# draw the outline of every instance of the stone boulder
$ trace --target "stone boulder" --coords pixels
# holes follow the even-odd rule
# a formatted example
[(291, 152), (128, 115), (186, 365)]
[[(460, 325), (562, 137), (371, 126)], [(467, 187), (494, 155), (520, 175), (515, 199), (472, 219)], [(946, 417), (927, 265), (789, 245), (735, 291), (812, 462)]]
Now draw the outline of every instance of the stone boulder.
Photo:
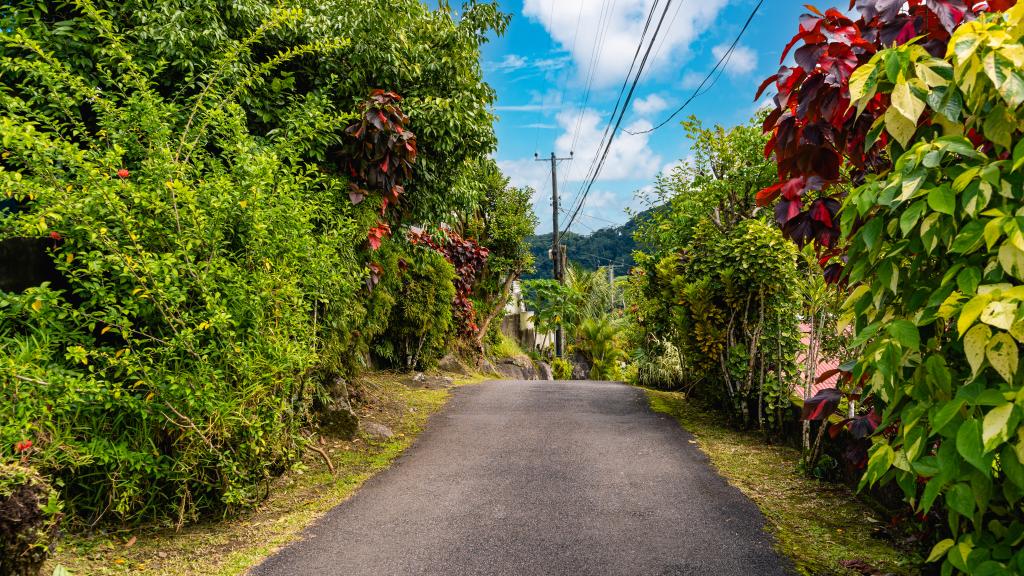
[(359, 425), (360, 431), (372, 440), (381, 441), (393, 438), (394, 432), (387, 426), (376, 422), (368, 421), (362, 421)]
[(348, 440), (354, 438), (359, 426), (359, 419), (352, 408), (348, 392), (347, 384), (343, 378), (335, 378), (328, 390), (330, 400), (327, 405), (322, 407), (319, 421), (321, 430), (325, 433), (335, 437)]
[(452, 386), (454, 382), (452, 377), (441, 375), (429, 375), (421, 372), (414, 375), (412, 379), (413, 386), (435, 390), (448, 388)]

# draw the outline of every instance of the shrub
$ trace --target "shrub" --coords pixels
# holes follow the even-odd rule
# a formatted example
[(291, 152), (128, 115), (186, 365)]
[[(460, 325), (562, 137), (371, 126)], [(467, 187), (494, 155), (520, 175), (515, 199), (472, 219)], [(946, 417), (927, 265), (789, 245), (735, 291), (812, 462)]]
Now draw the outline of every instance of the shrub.
[(54, 549), (61, 515), (58, 494), (36, 471), (22, 465), (0, 464), (0, 574), (14, 576), (35, 576)]
[[(290, 117), (292, 132), (267, 139), (250, 134), (239, 98), (247, 84), (225, 86), (212, 78), (206, 97), (185, 104), (152, 91), (150, 72), (135, 65), (99, 14), (91, 13), (114, 61), (102, 90), (93, 87), (93, 76), (74, 72), (67, 63), (51, 59), (35, 39), (16, 31), (4, 35), (8, 88), (0, 96), (5, 151), (0, 178), (0, 194), (20, 204), (20, 211), (0, 213), (0, 239), (41, 235), (50, 238), (49, 252), (69, 287), (63, 291), (48, 285), (0, 295), (0, 443), (6, 447), (26, 437), (36, 442), (30, 460), (41, 472), (62, 479), (68, 510), (95, 521), (107, 513), (128, 520), (173, 516), (180, 523), (204, 512), (254, 504), (265, 494), (267, 482), (296, 455), (316, 382), (307, 377), (319, 362), (324, 337), (351, 324), (349, 301), (361, 287), (363, 272), (355, 251), (363, 236), (343, 183), (293, 158), (301, 157), (291, 134), (304, 134), (303, 146), (344, 125), (346, 117), (325, 106), (310, 105), (304, 117)], [(282, 28), (300, 16), (296, 11), (278, 11), (266, 29)], [(273, 63), (331, 48), (304, 46), (274, 57)], [(53, 102), (25, 101), (18, 94), (52, 94)], [(267, 68), (253, 66), (247, 79), (256, 83)], [(222, 65), (238, 63), (236, 53)]]
[(553, 376), (555, 380), (568, 380), (572, 379), (573, 371), (573, 366), (569, 361), (563, 358), (557, 357), (552, 360), (551, 365)]
[(619, 377), (618, 363), (625, 357), (619, 338), (620, 328), (618, 322), (607, 316), (599, 318), (589, 318), (579, 326), (575, 347), (584, 354), (591, 363), (590, 378), (597, 380), (610, 380)]
[(372, 351), (393, 365), (407, 370), (429, 367), (447, 353), (449, 343), (455, 332), (452, 303), (456, 297), (454, 268), (441, 254), (424, 246), (413, 245), (402, 239), (395, 239), (386, 243), (375, 256), (381, 271), (381, 282), (375, 286), (372, 298), (375, 308), (376, 319), (366, 327), (372, 331)]
[(499, 332), (496, 343), (489, 346), (488, 351), (491, 356), (497, 358), (513, 358), (523, 356), (524, 353), (518, 342), (504, 334)]

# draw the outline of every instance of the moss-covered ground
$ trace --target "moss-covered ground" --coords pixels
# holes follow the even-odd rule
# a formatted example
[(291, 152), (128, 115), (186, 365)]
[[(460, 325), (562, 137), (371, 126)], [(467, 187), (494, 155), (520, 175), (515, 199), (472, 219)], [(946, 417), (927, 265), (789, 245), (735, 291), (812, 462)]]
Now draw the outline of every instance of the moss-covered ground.
[[(439, 410), (450, 396), (450, 391), (408, 387), (397, 374), (377, 373), (362, 378), (362, 394), (366, 399), (359, 408), (360, 418), (386, 425), (395, 433), (391, 439), (376, 441), (362, 434), (351, 441), (325, 439), (318, 447), (331, 458), (335, 470), (332, 475), (320, 454), (310, 449), (290, 471), (274, 482), (268, 498), (254, 510), (228, 519), (204, 522), (176, 531), (172, 528), (153, 528), (66, 535), (46, 573), (61, 565), (73, 576), (130, 574), (135, 575), (189, 576), (193, 575), (224, 576), (242, 574), (281, 547), (295, 540), (304, 528), (350, 496), (369, 478), (388, 467), (412, 442), (425, 425), (429, 416)], [(460, 377), (456, 386), (482, 381), (483, 377)]]
[(916, 575), (922, 559), (915, 554), (901, 549), (892, 541), (877, 537), (884, 522), (864, 500), (843, 485), (824, 482), (808, 477), (799, 471), (799, 451), (790, 447), (767, 445), (759, 435), (739, 432), (729, 428), (713, 413), (686, 399), (683, 394), (647, 390), (652, 410), (673, 416), (691, 434), (720, 474), (757, 504), (766, 519), (766, 527), (775, 539), (778, 550), (792, 559), (800, 573), (814, 576), (875, 574)]

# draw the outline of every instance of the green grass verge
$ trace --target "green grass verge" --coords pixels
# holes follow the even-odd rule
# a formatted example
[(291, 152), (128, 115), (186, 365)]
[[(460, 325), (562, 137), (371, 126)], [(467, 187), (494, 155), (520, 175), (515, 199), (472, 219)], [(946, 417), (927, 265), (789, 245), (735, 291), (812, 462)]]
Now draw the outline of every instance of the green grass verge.
[[(388, 425), (395, 435), (387, 441), (374, 441), (364, 436), (348, 441), (330, 441), (320, 446), (331, 458), (336, 473), (330, 474), (321, 456), (311, 451), (289, 472), (274, 482), (268, 499), (252, 511), (232, 518), (189, 526), (180, 531), (152, 528), (66, 536), (43, 574), (50, 574), (56, 565), (64, 566), (72, 576), (96, 575), (187, 576), (195, 575), (226, 576), (241, 574), (283, 546), (297, 539), (302, 530), (329, 510), (347, 499), (369, 478), (388, 467), (412, 442), (425, 425), (430, 415), (438, 411), (450, 397), (450, 391), (413, 388), (403, 385), (397, 375), (378, 373), (363, 378), (363, 392), (369, 399), (360, 410), (360, 417)], [(473, 384), (486, 380), (481, 375), (456, 379), (456, 386)]]
[(882, 522), (870, 507), (845, 486), (823, 482), (805, 476), (798, 471), (799, 451), (789, 447), (766, 445), (759, 436), (732, 430), (713, 414), (686, 400), (683, 394), (646, 390), (652, 410), (673, 416), (695, 438), (698, 445), (722, 476), (757, 504), (766, 519), (766, 527), (775, 539), (777, 549), (793, 560), (800, 573), (814, 576), (837, 575), (858, 575), (866, 572), (845, 568), (841, 562), (856, 560), (874, 568), (878, 574), (917, 575), (923, 558), (899, 549), (891, 542), (874, 536), (874, 529)]

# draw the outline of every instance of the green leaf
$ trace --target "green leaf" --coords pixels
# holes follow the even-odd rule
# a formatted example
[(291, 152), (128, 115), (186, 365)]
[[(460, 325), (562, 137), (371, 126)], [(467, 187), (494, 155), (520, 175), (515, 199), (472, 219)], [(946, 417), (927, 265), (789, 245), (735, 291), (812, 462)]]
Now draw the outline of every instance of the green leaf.
[[(892, 104), (907, 121), (916, 127), (917, 122), (926, 107), (926, 103), (913, 94), (909, 82), (898, 82), (894, 88), (891, 95), (891, 100)], [(887, 129), (889, 120), (887, 118)]]
[(1008, 219), (1003, 217), (998, 218), (994, 218), (986, 223), (984, 231), (985, 240), (987, 249), (991, 249), (998, 241), (1002, 237), (1004, 225)]
[(980, 270), (975, 267), (969, 267), (963, 269), (957, 276), (957, 285), (961, 292), (968, 295), (975, 293), (982, 277)]
[(872, 486), (890, 469), (895, 459), (895, 453), (889, 444), (885, 443), (880, 443), (875, 445), (869, 460), (862, 482), (866, 482)]
[(928, 563), (935, 562), (945, 557), (946, 553), (955, 543), (952, 539), (947, 538), (935, 544), (926, 561)]
[(949, 507), (964, 516), (969, 518), (973, 516), (975, 508), (975, 502), (974, 495), (968, 484), (962, 482), (954, 485), (946, 492), (946, 502)]
[(958, 89), (942, 86), (938, 86), (930, 90), (927, 97), (928, 105), (937, 113), (942, 115), (952, 122), (959, 121), (963, 106), (963, 101)]
[(891, 336), (899, 342), (905, 349), (916, 350), (920, 347), (920, 337), (918, 329), (912, 322), (905, 320), (897, 320), (892, 322), (888, 325), (887, 330)]
[(1010, 330), (1015, 318), (1018, 306), (1016, 303), (1001, 301), (993, 301), (987, 305), (981, 316), (981, 321), (987, 324), (1003, 330)]
[(1021, 139), (1014, 148), (1012, 158), (1013, 162), (1012, 167), (1012, 171), (1016, 171), (1020, 169), (1024, 164), (1024, 139)]
[(966, 254), (977, 250), (982, 244), (984, 237), (984, 224), (978, 220), (971, 220), (961, 231), (956, 237), (951, 245), (950, 250), (955, 253)]
[(953, 399), (943, 404), (941, 409), (936, 412), (935, 416), (931, 418), (931, 425), (933, 430), (937, 432), (943, 429), (958, 413), (965, 403), (964, 399)]
[(1015, 405), (1011, 403), (1007, 402), (992, 409), (986, 414), (983, 422), (982, 435), (983, 446), (986, 453), (993, 450), (1008, 439), (1012, 431), (1010, 428), (1016, 424), (1014, 416)]
[(954, 192), (947, 184), (933, 189), (928, 194), (927, 199), (929, 207), (934, 211), (953, 216), (956, 204), (956, 198)]
[(960, 455), (969, 463), (980, 471), (984, 473), (987, 477), (991, 475), (991, 467), (986, 461), (984, 457), (984, 452), (981, 434), (981, 422), (978, 420), (967, 419), (960, 427), (957, 433), (956, 442), (956, 448)]
[(1000, 453), (1000, 463), (1004, 472), (1009, 479), (1020, 488), (1024, 489), (1024, 466), (1018, 458), (1016, 452), (1011, 445), (1006, 445)]
[(1022, 251), (1011, 243), (1005, 243), (1000, 247), (999, 254), (999, 262), (1005, 272), (1018, 279), (1024, 279), (1024, 251)]
[(917, 126), (916, 122), (911, 121), (894, 107), (889, 107), (883, 117), (886, 131), (905, 149), (916, 132)]
[(953, 188), (956, 192), (963, 192), (967, 187), (980, 172), (980, 167), (973, 167), (967, 169), (954, 179)]
[(961, 309), (957, 324), (959, 334), (963, 335), (975, 322), (980, 316), (992, 298), (990, 294), (978, 294), (966, 303)]
[(1010, 148), (1012, 144), (1012, 135), (1016, 125), (1015, 118), (1001, 105), (995, 107), (985, 115), (985, 121), (982, 127), (983, 132), (986, 138), (1006, 149)]
[(884, 223), (884, 219), (880, 217), (876, 217), (869, 220), (867, 224), (865, 224), (859, 233), (859, 235), (863, 240), (866, 246), (869, 251), (874, 249), (881, 237), (882, 229)]
[(925, 200), (918, 200), (910, 205), (903, 213), (900, 217), (900, 229), (904, 237), (908, 236), (915, 226), (927, 207)]

